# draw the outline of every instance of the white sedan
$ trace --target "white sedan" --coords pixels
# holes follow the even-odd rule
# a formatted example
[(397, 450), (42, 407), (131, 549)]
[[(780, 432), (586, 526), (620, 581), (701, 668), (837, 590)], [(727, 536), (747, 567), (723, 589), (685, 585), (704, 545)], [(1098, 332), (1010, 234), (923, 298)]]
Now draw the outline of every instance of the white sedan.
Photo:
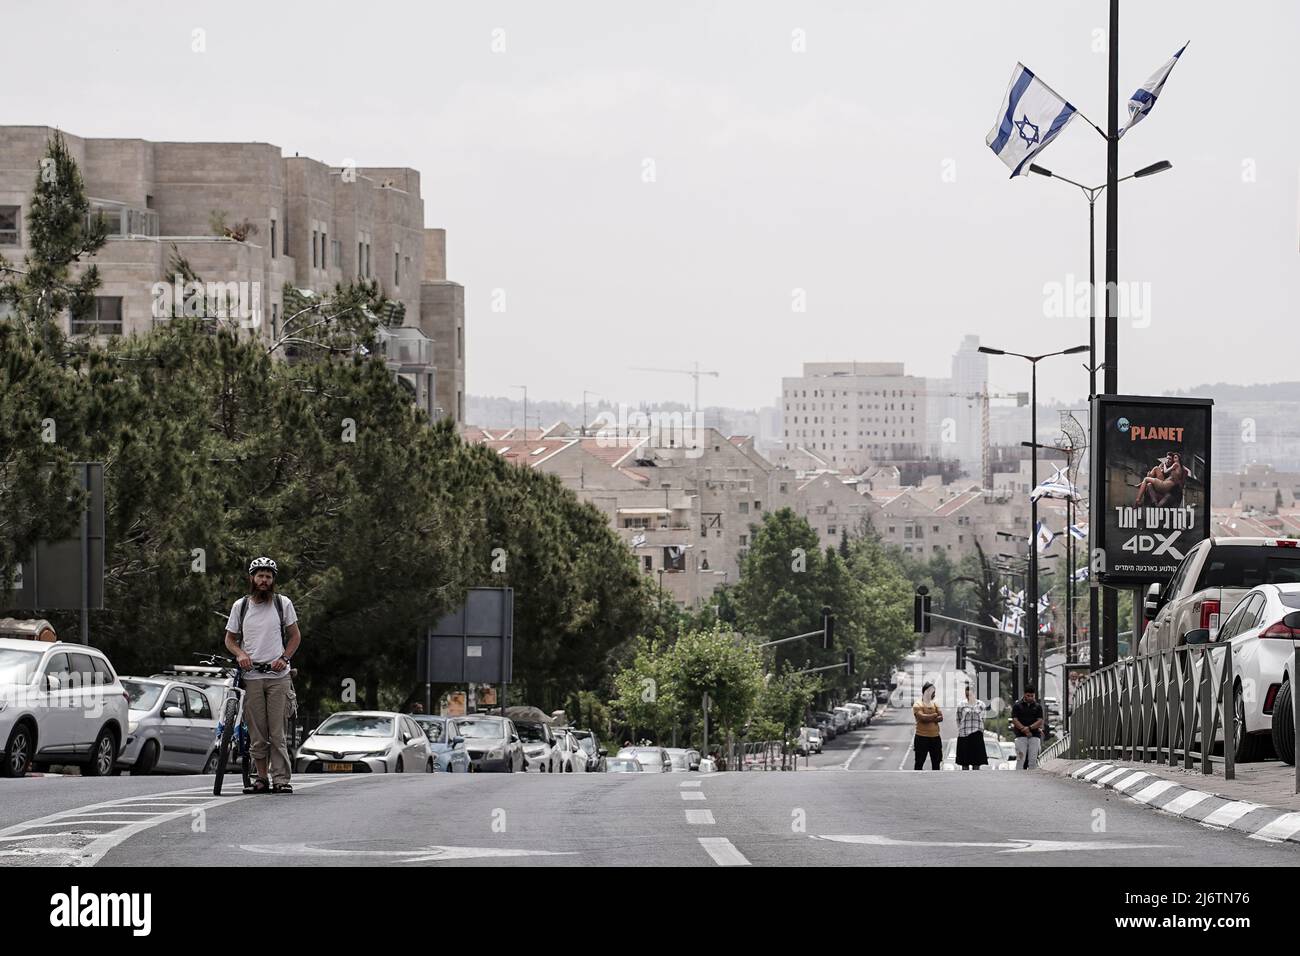
[(556, 736), (556, 744), (555, 751), (557, 755), (561, 772), (587, 772), (588, 754), (580, 745), (577, 739), (573, 734), (566, 731), (557, 731)]
[[(1300, 637), (1300, 583), (1260, 585), (1247, 592), (1220, 628), (1213, 643), (1231, 643), (1236, 688), (1237, 732), (1234, 754), (1237, 761), (1252, 761), (1267, 756), (1271, 737), (1277, 741), (1273, 731), (1274, 717), (1280, 714), (1286, 721), (1291, 719), (1290, 671), (1296, 645)], [(1194, 643), (1203, 643), (1207, 635), (1193, 630)]]
[(333, 714), (311, 733), (299, 749), (294, 762), (295, 773), (335, 773), (434, 772), (437, 763), (426, 734), (409, 716), (391, 712), (351, 711)]

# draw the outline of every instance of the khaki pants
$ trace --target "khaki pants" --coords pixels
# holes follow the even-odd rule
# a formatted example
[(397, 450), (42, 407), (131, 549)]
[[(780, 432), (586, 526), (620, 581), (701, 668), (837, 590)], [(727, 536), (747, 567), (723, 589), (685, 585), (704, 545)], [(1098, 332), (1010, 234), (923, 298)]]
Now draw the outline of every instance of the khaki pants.
[(246, 680), (244, 711), (251, 735), (251, 755), (256, 760), (265, 760), (270, 756), (272, 785), (290, 783), (291, 763), (285, 739), (285, 727), (288, 704), (292, 688), (291, 677)]

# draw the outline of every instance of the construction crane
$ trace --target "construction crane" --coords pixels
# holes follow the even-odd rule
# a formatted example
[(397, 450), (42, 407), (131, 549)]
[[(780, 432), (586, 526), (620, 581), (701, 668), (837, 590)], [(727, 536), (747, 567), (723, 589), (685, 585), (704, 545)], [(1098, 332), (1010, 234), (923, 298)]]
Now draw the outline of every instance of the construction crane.
[(639, 371), (690, 375), (694, 380), (694, 403), (693, 412), (699, 414), (699, 389), (701, 376), (719, 377), (720, 373), (716, 371), (701, 371), (697, 361), (692, 369), (675, 369), (634, 367), (630, 370)]
[(983, 488), (989, 489), (993, 487), (992, 466), (990, 450), (990, 418), (989, 399), (1015, 399), (1018, 407), (1023, 407), (1029, 403), (1029, 392), (1011, 393), (989, 393), (985, 385), (985, 389), (977, 393), (939, 392), (923, 392), (926, 396), (953, 397), (981, 402), (981, 467)]

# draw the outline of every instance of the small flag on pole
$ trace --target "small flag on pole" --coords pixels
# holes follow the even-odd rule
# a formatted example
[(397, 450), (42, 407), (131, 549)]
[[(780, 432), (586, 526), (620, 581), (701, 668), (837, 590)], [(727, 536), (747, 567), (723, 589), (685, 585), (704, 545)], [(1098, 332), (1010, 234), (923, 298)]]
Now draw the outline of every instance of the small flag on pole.
[(1049, 548), (1057, 535), (1047, 528), (1045, 523), (1041, 519), (1037, 525), (1035, 537), (1037, 544), (1037, 550), (1041, 552)]
[(1150, 113), (1162, 91), (1163, 87), (1169, 76), (1188, 44), (1185, 43), (1174, 55), (1133, 94), (1128, 103), (1129, 120), (1120, 132), (1120, 136), (1136, 125)]
[(1077, 539), (1082, 540), (1086, 539), (1088, 534), (1087, 528), (1077, 524), (1069, 526), (1069, 530), (1070, 534)]
[(1021, 63), (1016, 65), (996, 122), (985, 139), (992, 151), (1012, 170), (1012, 177), (1026, 172), (1030, 161), (1055, 139), (1076, 114), (1076, 109), (1052, 90)]

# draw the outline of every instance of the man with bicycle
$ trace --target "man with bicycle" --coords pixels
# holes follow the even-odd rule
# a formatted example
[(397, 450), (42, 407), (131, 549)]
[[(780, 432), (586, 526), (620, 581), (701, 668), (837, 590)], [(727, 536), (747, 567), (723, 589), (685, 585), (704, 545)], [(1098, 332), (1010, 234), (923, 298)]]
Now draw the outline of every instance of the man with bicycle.
[(258, 557), (251, 562), (248, 569), (250, 594), (234, 602), (226, 627), (225, 645), (244, 672), (245, 692), (244, 709), (251, 737), (251, 754), (256, 764), (257, 777), (252, 787), (253, 793), (291, 794), (291, 761), (285, 739), (286, 715), (292, 690), (289, 662), (302, 642), (295, 609), (288, 598), (275, 592), (276, 562), (268, 557)]

